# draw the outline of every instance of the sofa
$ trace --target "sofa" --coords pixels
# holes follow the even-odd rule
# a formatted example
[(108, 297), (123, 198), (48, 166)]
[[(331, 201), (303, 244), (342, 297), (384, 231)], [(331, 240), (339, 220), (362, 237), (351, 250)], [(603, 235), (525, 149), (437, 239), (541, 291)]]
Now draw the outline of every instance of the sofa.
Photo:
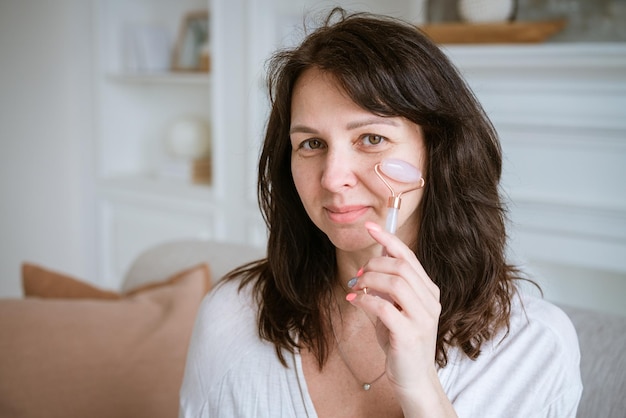
[[(29, 418), (79, 417), (154, 418), (177, 417), (179, 387), (182, 380), (187, 348), (196, 312), (202, 299), (220, 277), (235, 266), (263, 256), (263, 249), (245, 245), (211, 241), (185, 240), (161, 244), (142, 253), (133, 262), (118, 289), (103, 289), (92, 285), (87, 281), (31, 263), (24, 263), (21, 271), (25, 297), (0, 300), (0, 417)], [(578, 333), (581, 352), (581, 368), (584, 390), (578, 413), (579, 417), (625, 418), (626, 411), (626, 318), (568, 306), (560, 306), (571, 318)]]

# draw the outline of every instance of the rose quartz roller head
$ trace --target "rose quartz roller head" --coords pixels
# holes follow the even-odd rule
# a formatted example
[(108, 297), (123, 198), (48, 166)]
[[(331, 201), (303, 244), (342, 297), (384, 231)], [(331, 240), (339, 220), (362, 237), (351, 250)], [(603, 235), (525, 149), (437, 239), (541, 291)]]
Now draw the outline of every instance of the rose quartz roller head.
[[(386, 230), (391, 233), (395, 233), (397, 226), (398, 211), (400, 207), (402, 194), (424, 187), (424, 180), (419, 169), (405, 161), (397, 159), (386, 159), (378, 163), (374, 168), (377, 175), (389, 189), (391, 194), (388, 201), (388, 210), (386, 222)], [(386, 179), (388, 179), (398, 183), (408, 184), (410, 188), (397, 193)]]

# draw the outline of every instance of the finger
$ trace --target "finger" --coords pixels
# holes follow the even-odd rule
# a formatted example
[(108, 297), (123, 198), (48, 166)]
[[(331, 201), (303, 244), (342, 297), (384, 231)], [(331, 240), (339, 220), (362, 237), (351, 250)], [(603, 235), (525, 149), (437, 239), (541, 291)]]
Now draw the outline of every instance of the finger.
[[(413, 303), (411, 306), (417, 307), (415, 314), (409, 314), (404, 310), (400, 310), (390, 302), (378, 297), (363, 293), (351, 293), (346, 296), (346, 300), (355, 306), (363, 310), (369, 318), (375, 318), (388, 330), (387, 337), (390, 342), (395, 341), (396, 344), (402, 341), (429, 340), (436, 337), (438, 326), (438, 320), (440, 312), (440, 304), (434, 303), (430, 308), (426, 309), (425, 305), (417, 304)], [(414, 330), (409, 332), (406, 330)]]
[(377, 257), (370, 260), (363, 268), (363, 272), (362, 276), (357, 282), (356, 288), (362, 288), (371, 284), (377, 289), (391, 294), (395, 292), (400, 293), (406, 293), (407, 291), (420, 292), (423, 287), (423, 279), (417, 277), (420, 273), (415, 270), (409, 261), (390, 257)]
[(373, 222), (365, 222), (365, 227), (373, 238), (384, 247), (386, 254), (391, 257), (402, 258), (406, 258), (413, 253), (397, 236), (382, 229), (381, 226)]
[[(440, 309), (438, 294), (434, 294), (428, 289), (421, 285), (421, 281), (417, 278), (411, 280), (399, 275), (393, 274), (384, 274), (379, 271), (375, 272), (366, 272), (359, 280), (357, 285), (352, 288), (357, 292), (361, 292), (370, 296), (377, 296), (392, 304), (397, 309), (404, 312), (406, 316), (417, 318), (422, 317), (431, 317), (433, 313), (437, 315)], [(410, 268), (410, 275), (417, 274)]]
[[(383, 326), (386, 331), (383, 336), (386, 338), (378, 339), (386, 353), (385, 341), (398, 348), (400, 344), (408, 347), (407, 344), (413, 344), (418, 340), (431, 340), (436, 337), (438, 321), (438, 316), (428, 313), (413, 316), (409, 316), (403, 311), (397, 309), (394, 305), (383, 299), (368, 294), (358, 293), (352, 293), (345, 298), (356, 307), (360, 308), (370, 319), (373, 318)], [(382, 336), (382, 330), (377, 328), (377, 336)]]
[(417, 275), (420, 279), (427, 287), (433, 296), (439, 297), (439, 289), (426, 272), (413, 251), (396, 236), (385, 231), (377, 224), (372, 222), (366, 222), (365, 226), (372, 237), (385, 248), (388, 256), (393, 258), (406, 260), (417, 273)]
[(349, 293), (345, 299), (353, 305), (362, 309), (370, 319), (375, 317), (379, 320), (391, 331), (399, 327), (401, 323), (405, 323), (406, 319), (400, 310), (399, 310), (390, 302), (380, 297), (375, 296), (368, 292), (369, 293), (358, 292), (360, 293)]
[(403, 306), (405, 305), (399, 301), (402, 298), (414, 299), (413, 303), (439, 302), (440, 294), (439, 288), (433, 283), (423, 270), (420, 272), (416, 271), (411, 264), (406, 260), (389, 257), (378, 257), (370, 260), (363, 268), (362, 274), (351, 287), (354, 290), (362, 290), (368, 287), (370, 294), (377, 295), (392, 302), (396, 302)]

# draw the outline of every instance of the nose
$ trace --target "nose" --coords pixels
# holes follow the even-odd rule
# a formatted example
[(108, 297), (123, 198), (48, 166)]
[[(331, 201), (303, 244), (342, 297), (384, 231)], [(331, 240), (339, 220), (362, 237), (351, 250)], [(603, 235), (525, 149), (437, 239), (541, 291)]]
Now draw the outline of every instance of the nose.
[(353, 187), (357, 182), (356, 164), (355, 159), (350, 157), (344, 153), (337, 151), (331, 151), (327, 153), (324, 164), (321, 182), (322, 183), (322, 187), (332, 192), (338, 192), (345, 188)]

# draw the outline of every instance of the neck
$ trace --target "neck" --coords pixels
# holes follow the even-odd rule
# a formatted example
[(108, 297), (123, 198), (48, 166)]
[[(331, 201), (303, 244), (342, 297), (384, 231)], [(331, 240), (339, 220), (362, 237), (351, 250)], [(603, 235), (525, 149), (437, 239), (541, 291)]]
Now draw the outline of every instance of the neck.
[(375, 244), (360, 251), (354, 252), (350, 252), (344, 251), (338, 248), (336, 250), (337, 274), (338, 275), (337, 279), (343, 282), (344, 287), (349, 280), (356, 275), (359, 269), (365, 265), (370, 259), (381, 255), (382, 252), (381, 245)]

